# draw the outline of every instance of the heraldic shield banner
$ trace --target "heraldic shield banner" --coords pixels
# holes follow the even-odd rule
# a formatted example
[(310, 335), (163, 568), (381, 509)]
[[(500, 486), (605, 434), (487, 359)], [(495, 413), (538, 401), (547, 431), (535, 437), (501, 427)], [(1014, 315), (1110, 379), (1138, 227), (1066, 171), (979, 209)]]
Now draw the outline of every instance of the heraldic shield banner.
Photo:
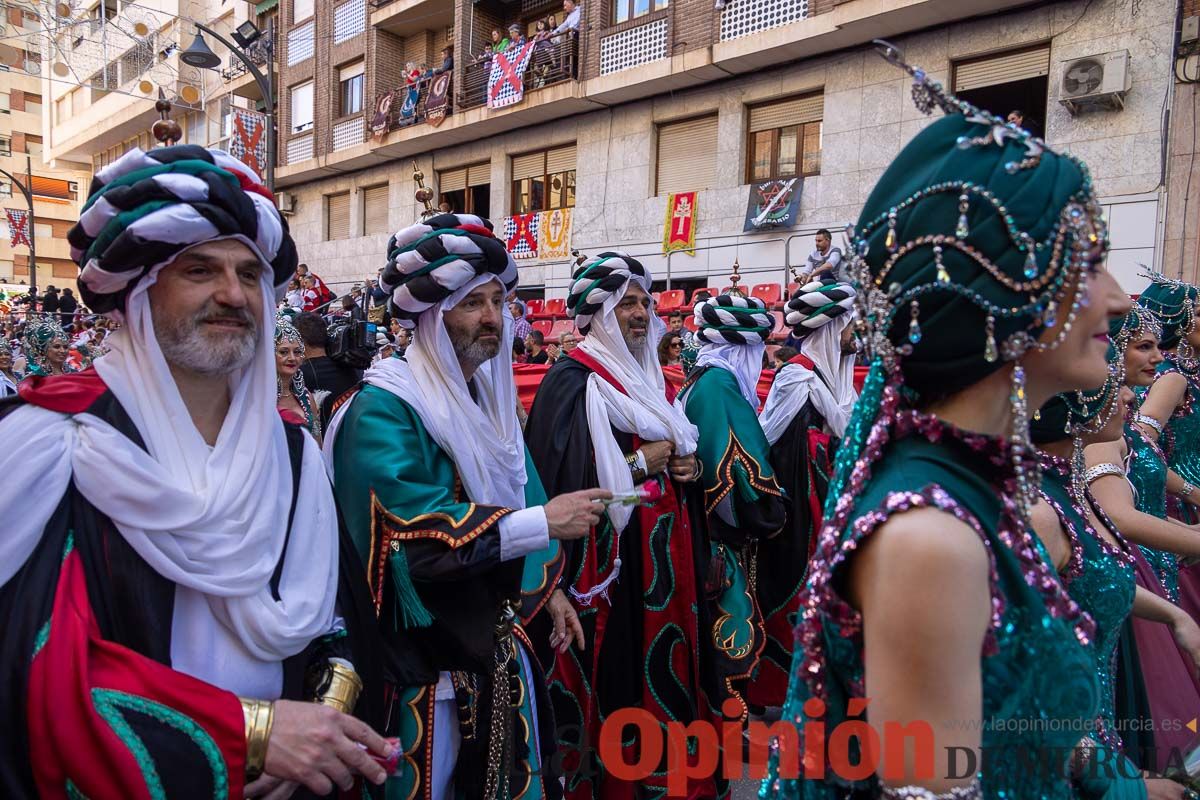
[(803, 187), (803, 178), (795, 178), (770, 180), (751, 184), (744, 227), (744, 232), (793, 227), (797, 223)]

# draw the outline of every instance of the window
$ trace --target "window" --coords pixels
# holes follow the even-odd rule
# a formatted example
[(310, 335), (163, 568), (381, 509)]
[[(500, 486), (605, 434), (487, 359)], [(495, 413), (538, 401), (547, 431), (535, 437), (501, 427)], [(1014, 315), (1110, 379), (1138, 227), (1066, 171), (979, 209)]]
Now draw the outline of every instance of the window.
[(29, 134), (25, 134), (25, 152), (32, 156), (40, 157), (42, 154), (42, 147), (43, 141), (41, 136)]
[[(24, 101), (28, 111), (36, 114), (41, 112), (40, 106), (42, 105), (43, 100), (41, 95), (28, 92), (24, 92)], [(27, 108), (31, 105), (39, 106), (37, 108)]]
[(56, 121), (61, 123), (69, 119), (72, 114), (72, 94), (69, 93), (55, 101), (56, 111)]
[(10, 156), (12, 152), (11, 147), (11, 138), (8, 136), (0, 136), (0, 156)]
[(12, 196), (12, 183), (6, 178), (0, 177), (0, 197), (11, 198)]
[(313, 125), (313, 82), (309, 82), (293, 87), (290, 92), (291, 104), (291, 132), (296, 133), (310, 129)]
[(363, 235), (389, 234), (389, 188), (388, 183), (376, 186), (368, 187), (361, 190), (363, 207)]
[(77, 182), (38, 176), (34, 175), (30, 184), (32, 193), (37, 196), (65, 200), (76, 200), (78, 196), (78, 186)]
[(360, 60), (339, 69), (339, 117), (344, 117), (361, 113), (363, 108), (364, 72), (364, 61)]
[(575, 207), (575, 185), (576, 145), (571, 145), (512, 157), (513, 176), (512, 187), (512, 201), (513, 213), (525, 213), (562, 208)]
[(1005, 119), (1013, 110), (1022, 112), (1021, 125), (1037, 136), (1043, 135), (1048, 95), (1048, 79), (1050, 56), (1048, 44), (1008, 51), (952, 64), (953, 90), (958, 97)]
[(10, 94), (5, 92), (0, 92), (0, 113), (8, 113), (10, 110)]
[(349, 191), (337, 194), (326, 196), (326, 222), (327, 240), (333, 240), (349, 238), (350, 226), (350, 198)]
[(631, 19), (647, 15), (653, 11), (662, 10), (668, 8), (668, 0), (614, 0), (613, 11), (614, 15), (613, 24), (624, 22)]
[(201, 113), (193, 113), (186, 116), (186, 142), (192, 144), (197, 144), (203, 146), (206, 144), (206, 137), (205, 133), (206, 121), (205, 116)]
[(314, 4), (313, 0), (296, 0), (293, 4), (293, 12), (292, 21), (293, 25), (312, 17), (314, 13)]
[(486, 218), (490, 218), (490, 180), (491, 166), (489, 161), (455, 169), (438, 171), (439, 205), (446, 202), (453, 213), (469, 213)]
[(717, 115), (713, 115), (660, 125), (658, 131), (656, 186), (656, 194), (661, 195), (672, 192), (697, 191), (711, 188), (715, 181), (715, 172), (717, 141)]
[(749, 111), (748, 181), (752, 182), (819, 174), (820, 166), (823, 108), (823, 94), (814, 94), (752, 107)]

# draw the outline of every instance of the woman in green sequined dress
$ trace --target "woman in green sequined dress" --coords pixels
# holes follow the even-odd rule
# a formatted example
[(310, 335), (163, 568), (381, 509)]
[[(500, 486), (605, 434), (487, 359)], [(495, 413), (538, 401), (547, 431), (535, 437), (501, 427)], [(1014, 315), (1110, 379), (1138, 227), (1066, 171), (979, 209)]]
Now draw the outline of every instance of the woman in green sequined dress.
[[(1200, 645), (1200, 627), (1170, 602), (1137, 584), (1137, 549), (1126, 541), (1087, 490), (1087, 472), (1082, 461), (1083, 445), (1120, 440), (1127, 406), (1133, 399), (1133, 392), (1122, 384), (1122, 372), (1117, 370), (1097, 392), (1058, 395), (1043, 407), (1032, 427), (1033, 439), (1042, 448), (1042, 502), (1034, 509), (1033, 526), (1052, 555), (1071, 596), (1095, 621), (1094, 654), (1101, 687), (1100, 707), (1090, 738), (1100, 751), (1096, 764), (1121, 764), (1117, 779), (1095, 786), (1088, 778), (1080, 782), (1084, 797), (1173, 799), (1185, 796), (1182, 785), (1149, 773), (1142, 779), (1137, 761), (1128, 758), (1117, 711), (1117, 683), (1141, 680), (1141, 673), (1119, 676), (1117, 672), (1131, 664), (1118, 653), (1118, 645), (1131, 646), (1122, 636), (1132, 614), (1166, 631), (1175, 630), (1181, 641)], [(1124, 357), (1123, 349), (1129, 340), (1117, 339), (1110, 353), (1115, 368)]]
[[(1173, 752), (1188, 747), (1194, 734), (1173, 722), (1190, 720), (1200, 705), (1200, 681), (1197, 677), (1200, 648), (1194, 637), (1195, 623), (1186, 613), (1174, 607), (1167, 625), (1135, 618), (1122, 631), (1117, 692), (1117, 716), (1126, 753), (1140, 767), (1162, 771), (1168, 766)], [(1157, 546), (1183, 550), (1196, 545), (1196, 533), (1166, 516), (1168, 470), (1166, 459), (1156, 442), (1145, 435), (1135, 404), (1124, 426), (1125, 438), (1089, 445), (1085, 451), (1088, 484), (1097, 501), (1126, 539), (1140, 545), (1132, 554), (1139, 589), (1171, 602), (1160, 574), (1143, 554)], [(1124, 348), (1123, 365), (1126, 385), (1135, 391), (1153, 384), (1162, 358), (1157, 344), (1163, 332), (1155, 316), (1138, 306), (1109, 330), (1115, 346)]]
[[(949, 97), (920, 70), (905, 67), (914, 78), (913, 97), (925, 111), (937, 106), (949, 114), (918, 133), (886, 171), (864, 207), (849, 253), (859, 293), (859, 321), (872, 366), (838, 457), (836, 475), (803, 601), (784, 719), (795, 724), (805, 747), (823, 747), (805, 737), (817, 720), (828, 730), (824, 758), (805, 759), (804, 778), (792, 778), (797, 753), (777, 741), (760, 796), (786, 798), (1074, 798), (1079, 790), (1070, 757), (1097, 715), (1100, 691), (1092, 646), (1096, 624), (1067, 594), (1040, 542), (1027, 527), (1039, 484), (1037, 454), (1028, 439), (1028, 404), (1038, 407), (1056, 393), (1103, 383), (1109, 318), (1127, 311), (1129, 300), (1100, 265), (1108, 239), (1086, 166), (1051, 151), (1024, 131)], [(895, 744), (894, 722), (922, 731), (903, 757), (855, 771), (862, 736)], [(959, 756), (952, 777), (943, 772), (949, 751)], [(936, 765), (916, 757), (927, 750), (937, 754)]]
[[(1198, 287), (1151, 273), (1151, 284), (1139, 297), (1138, 303), (1159, 320), (1162, 328), (1161, 346), (1165, 352), (1158, 377), (1146, 393), (1135, 423), (1141, 437), (1158, 445), (1166, 456), (1170, 471), (1167, 477), (1167, 492), (1174, 497), (1168, 508), (1170, 516), (1188, 524), (1199, 519), (1200, 493), (1192, 484), (1200, 484), (1200, 396), (1200, 365), (1194, 357), (1200, 346), (1200, 326), (1196, 323), (1200, 308), (1200, 291)], [(1190, 598), (1181, 597), (1179, 556), (1196, 557), (1195, 546), (1183, 549), (1166, 545), (1144, 546), (1143, 553), (1154, 567), (1169, 597), (1194, 615), (1200, 612), (1200, 594), (1197, 576), (1188, 577)]]

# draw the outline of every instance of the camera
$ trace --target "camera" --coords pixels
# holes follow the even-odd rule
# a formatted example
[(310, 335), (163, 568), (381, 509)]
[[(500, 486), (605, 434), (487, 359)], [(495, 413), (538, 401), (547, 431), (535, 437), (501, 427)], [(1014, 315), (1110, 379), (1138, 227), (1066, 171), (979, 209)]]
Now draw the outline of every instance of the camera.
[(329, 344), (327, 351), (327, 356), (336, 362), (358, 370), (364, 370), (371, 366), (375, 354), (378, 348), (376, 333), (377, 325), (370, 322), (346, 319), (333, 322), (328, 331)]

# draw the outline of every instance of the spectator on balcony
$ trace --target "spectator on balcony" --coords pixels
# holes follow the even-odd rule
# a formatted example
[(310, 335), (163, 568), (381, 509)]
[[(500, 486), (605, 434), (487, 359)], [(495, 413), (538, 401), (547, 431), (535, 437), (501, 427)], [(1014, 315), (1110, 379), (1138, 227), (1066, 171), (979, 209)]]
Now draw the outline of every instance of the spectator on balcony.
[(508, 49), (510, 42), (508, 38), (504, 36), (500, 28), (494, 28), (491, 33), (491, 38), (492, 42), (491, 49), (492, 54), (502, 52)]
[(407, 87), (411, 87), (418, 84), (422, 77), (422, 72), (418, 67), (416, 63), (412, 61), (408, 61), (405, 66), (405, 78)]
[(518, 23), (511, 23), (508, 28), (510, 47), (519, 48), (523, 46), (528, 42), (521, 25)]
[(563, 0), (563, 7), (566, 16), (563, 22), (554, 29), (553, 34), (563, 34), (569, 31), (577, 35), (579, 29), (581, 20), (582, 6), (576, 3), (575, 0)]
[(449, 45), (441, 50), (441, 65), (434, 69), (427, 71), (426, 76), (428, 77), (451, 72), (453, 68), (453, 61), (452, 48)]

